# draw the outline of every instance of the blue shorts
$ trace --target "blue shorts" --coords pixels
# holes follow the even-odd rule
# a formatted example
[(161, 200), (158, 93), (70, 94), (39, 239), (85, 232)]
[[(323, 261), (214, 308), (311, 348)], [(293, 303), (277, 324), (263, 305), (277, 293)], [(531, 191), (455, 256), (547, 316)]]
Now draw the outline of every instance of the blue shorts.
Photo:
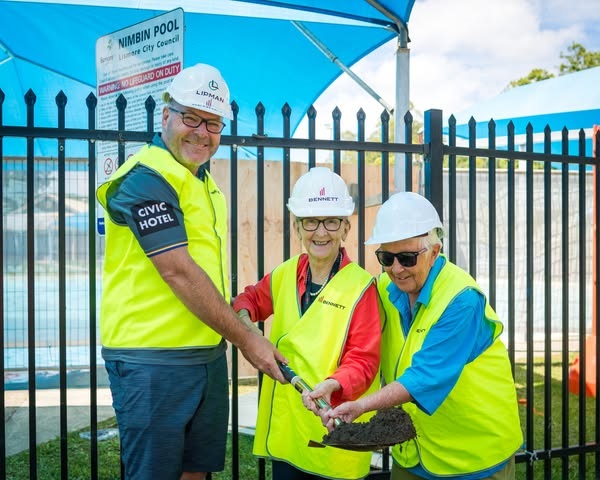
[(224, 467), (229, 410), (227, 361), (224, 354), (211, 363), (200, 365), (148, 365), (116, 361), (105, 361), (120, 435), (121, 455), (125, 470), (125, 479), (147, 479), (178, 480), (183, 472), (209, 472), (222, 471)]

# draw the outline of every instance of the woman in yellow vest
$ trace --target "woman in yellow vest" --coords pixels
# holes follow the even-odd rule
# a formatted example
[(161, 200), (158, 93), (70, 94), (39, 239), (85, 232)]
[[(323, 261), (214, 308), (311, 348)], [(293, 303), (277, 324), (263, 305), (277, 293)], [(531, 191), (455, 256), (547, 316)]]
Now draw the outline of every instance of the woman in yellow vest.
[[(354, 211), (354, 203), (342, 178), (327, 168), (317, 167), (304, 174), (295, 184), (287, 206), (294, 218), (295, 230), (306, 252), (282, 263), (255, 285), (247, 287), (234, 301), (234, 310), (254, 321), (265, 321), (273, 314), (269, 338), (289, 361), (289, 366), (309, 384), (314, 387), (314, 396), (335, 405), (348, 400), (355, 400), (365, 393), (375, 391), (379, 385), (379, 369), (381, 326), (376, 287), (373, 276), (350, 260), (342, 244), (351, 228), (348, 218)], [(304, 406), (301, 395), (290, 384), (282, 385), (265, 377), (261, 388), (253, 453), (272, 460), (272, 480), (305, 480), (322, 478), (341, 479), (357, 479), (365, 477), (370, 471), (371, 452), (350, 452), (329, 447), (316, 449), (307, 447), (310, 439), (320, 440), (326, 432), (319, 417)]]
[(376, 255), (384, 270), (378, 285), (386, 315), (382, 339), (382, 371), (386, 385), (380, 391), (356, 401), (346, 403), (322, 414), (329, 429), (335, 417), (348, 422), (367, 412), (400, 405), (410, 414), (418, 437), (393, 448), (392, 480), (417, 479), (515, 479), (514, 456), (523, 443), (515, 387), (507, 352), (500, 339), (503, 327), (475, 280), (440, 253), (444, 230), (436, 210), (428, 200), (416, 193), (402, 192), (391, 196), (378, 211), (372, 236), (366, 243), (380, 245)]

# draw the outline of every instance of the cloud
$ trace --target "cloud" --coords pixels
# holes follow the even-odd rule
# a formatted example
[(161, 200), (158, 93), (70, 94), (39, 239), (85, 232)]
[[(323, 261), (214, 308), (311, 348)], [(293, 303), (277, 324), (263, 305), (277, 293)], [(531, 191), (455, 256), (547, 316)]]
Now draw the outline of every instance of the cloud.
[[(441, 108), (452, 111), (461, 110), (472, 104), (500, 93), (510, 81), (525, 76), (534, 68), (545, 68), (553, 71), (559, 62), (559, 52), (572, 39), (581, 33), (577, 28), (570, 25), (552, 30), (544, 30), (534, 5), (524, 0), (505, 0), (501, 2), (483, 2), (476, 0), (461, 0), (454, 2), (446, 2), (442, 0), (428, 0), (416, 3), (409, 25), (412, 31), (411, 80), (413, 86), (423, 81), (433, 55), (440, 57), (435, 64), (441, 78), (438, 83), (424, 92), (415, 86), (414, 102), (418, 105), (427, 100), (427, 94), (438, 99)], [(450, 84), (441, 88), (443, 98), (435, 90), (444, 82)], [(448, 70), (440, 71), (439, 65)], [(432, 24), (430, 18), (437, 19)]]
[[(443, 109), (445, 114), (456, 113), (499, 94), (511, 81), (526, 76), (533, 68), (542, 68), (555, 73), (561, 61), (560, 52), (566, 52), (568, 46), (575, 42), (592, 51), (600, 51), (600, 10), (591, 7), (590, 2), (567, 0), (507, 0), (492, 2), (477, 0), (416, 0), (409, 22), (410, 50), (410, 98), (416, 109), (422, 111), (433, 108)], [(356, 130), (356, 111), (362, 107), (367, 115), (367, 135), (375, 126), (384, 108), (345, 74), (341, 76), (314, 104), (324, 123), (330, 123), (330, 111), (337, 106), (342, 110), (342, 129)], [(390, 104), (395, 104), (396, 40), (382, 46), (353, 66), (352, 70)]]

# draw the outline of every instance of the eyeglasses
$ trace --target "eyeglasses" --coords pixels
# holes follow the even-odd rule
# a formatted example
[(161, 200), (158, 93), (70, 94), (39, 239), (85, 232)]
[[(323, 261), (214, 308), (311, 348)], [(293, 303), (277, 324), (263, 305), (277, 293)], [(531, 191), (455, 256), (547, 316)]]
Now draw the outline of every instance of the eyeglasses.
[(218, 120), (212, 119), (205, 119), (200, 117), (195, 114), (178, 110), (171, 107), (167, 107), (173, 112), (181, 114), (182, 118), (182, 122), (187, 126), (191, 128), (196, 128), (200, 127), (204, 122), (206, 126), (206, 130), (210, 133), (217, 134), (221, 133), (224, 128), (226, 124)]
[(425, 247), (419, 251), (413, 252), (406, 252), (394, 253), (386, 251), (378, 250), (375, 253), (380, 264), (385, 267), (390, 267), (394, 264), (394, 259), (397, 259), (399, 264), (404, 267), (414, 267), (416, 264), (418, 259), (417, 257), (429, 249), (429, 247)]
[(343, 219), (339, 218), (326, 218), (322, 220), (315, 218), (301, 218), (299, 220), (302, 226), (305, 231), (316, 231), (321, 223), (327, 231), (339, 231)]

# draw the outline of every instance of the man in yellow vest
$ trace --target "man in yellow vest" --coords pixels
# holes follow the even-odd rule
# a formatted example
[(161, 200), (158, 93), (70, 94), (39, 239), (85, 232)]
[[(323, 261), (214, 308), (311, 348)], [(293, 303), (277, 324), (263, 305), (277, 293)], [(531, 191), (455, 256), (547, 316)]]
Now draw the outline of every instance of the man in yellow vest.
[(444, 229), (437, 212), (429, 201), (417, 193), (401, 192), (390, 197), (378, 211), (372, 235), (366, 244), (378, 244), (377, 257), (385, 272), (381, 276), (377, 286), (384, 305), (386, 317), (382, 340), (382, 371), (386, 385), (379, 391), (356, 401), (344, 403), (330, 411), (321, 413), (330, 430), (334, 417), (350, 422), (365, 412), (402, 405), (412, 418), (417, 434), (416, 438), (393, 448), (392, 480), (419, 479), (515, 479), (515, 453), (523, 445), (515, 386), (506, 349), (500, 339), (503, 326), (478, 285), (469, 274), (450, 262), (441, 252)]
[(98, 199), (106, 211), (106, 242), (100, 324), (103, 356), (108, 373), (121, 441), (121, 455), (127, 480), (204, 480), (207, 472), (223, 470), (228, 420), (228, 377), (226, 357), (227, 340), (234, 344), (252, 364), (276, 380), (285, 382), (277, 362), (287, 360), (256, 328), (240, 319), (229, 305), (227, 262), (227, 216), (225, 198), (205, 167), (219, 146), (225, 118), (232, 119), (228, 88), (219, 71), (210, 65), (198, 64), (183, 70), (176, 76), (163, 96), (162, 133), (125, 162), (97, 192)]
[[(381, 328), (381, 317), (374, 277), (350, 259), (343, 245), (350, 229), (349, 217), (354, 211), (354, 202), (343, 179), (328, 168), (315, 166), (297, 180), (287, 205), (294, 218), (294, 229), (305, 252), (286, 260), (254, 285), (249, 286), (234, 300), (234, 309), (254, 321), (264, 321), (272, 317), (270, 325), (270, 338), (290, 361), (289, 366), (313, 388), (313, 398), (335, 405), (347, 400), (353, 400), (378, 389)], [(302, 396), (290, 385), (280, 385), (266, 377), (261, 387), (253, 454), (271, 459), (273, 480), (360, 479), (370, 472), (371, 452), (350, 452), (334, 448), (315, 449), (308, 447), (309, 440), (322, 438), (325, 431), (319, 417), (304, 406)]]

